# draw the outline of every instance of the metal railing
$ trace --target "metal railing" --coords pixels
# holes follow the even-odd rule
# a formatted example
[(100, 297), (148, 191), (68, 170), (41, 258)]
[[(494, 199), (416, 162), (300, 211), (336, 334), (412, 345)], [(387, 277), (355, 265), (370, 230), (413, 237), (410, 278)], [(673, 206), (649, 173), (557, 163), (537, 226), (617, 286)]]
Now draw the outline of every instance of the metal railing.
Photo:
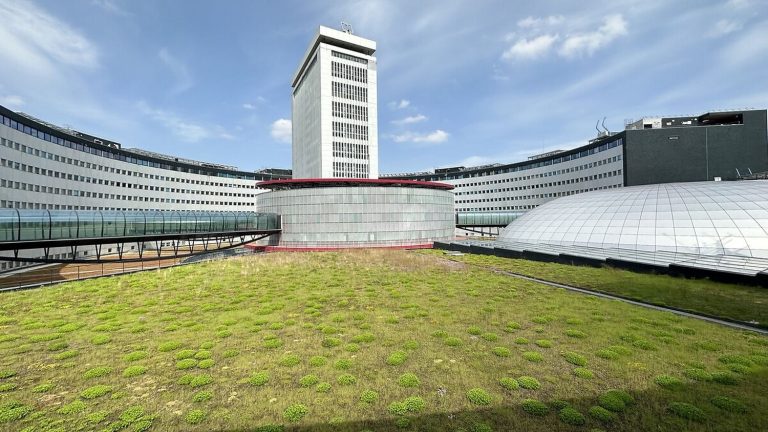
[(187, 258), (165, 257), (155, 261), (125, 262), (117, 262), (111, 263), (105, 262), (90, 264), (46, 265), (0, 275), (0, 292), (41, 287), (60, 283), (127, 274), (145, 271), (182, 266), (215, 260), (237, 257), (257, 253), (249, 249), (243, 248), (237, 248), (224, 251), (215, 251)]

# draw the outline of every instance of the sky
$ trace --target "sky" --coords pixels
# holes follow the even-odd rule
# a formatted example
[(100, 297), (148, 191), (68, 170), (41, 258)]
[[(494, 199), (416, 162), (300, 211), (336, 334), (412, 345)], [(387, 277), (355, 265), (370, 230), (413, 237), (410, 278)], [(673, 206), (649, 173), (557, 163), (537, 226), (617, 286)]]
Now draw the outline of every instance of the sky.
[(641, 0), (585, 1), (453, 0), (386, 1), (256, 0), (1, 0), (0, 11), (0, 105), (132, 147), (204, 161), (236, 166), (247, 171), (269, 168), (291, 168), (291, 78), (319, 24), (338, 29), (342, 20), (351, 24), (356, 35), (377, 41), (379, 150), (381, 173), (415, 172), (450, 166), (517, 162), (537, 153), (580, 146), (596, 135), (595, 122), (604, 118), (608, 130), (622, 130), (626, 120), (645, 116), (699, 114), (716, 109), (768, 108), (768, 0), (692, 1)]

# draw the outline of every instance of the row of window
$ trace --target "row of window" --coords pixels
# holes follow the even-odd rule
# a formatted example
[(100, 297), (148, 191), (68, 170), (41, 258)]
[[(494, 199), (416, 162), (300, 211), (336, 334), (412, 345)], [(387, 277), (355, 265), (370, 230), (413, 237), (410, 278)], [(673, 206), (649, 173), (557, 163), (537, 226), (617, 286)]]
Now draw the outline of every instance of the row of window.
[[(16, 181), (4, 178), (0, 178), (0, 187), (32, 192), (47, 193), (58, 195), (75, 196), (93, 198), (116, 199), (126, 199), (125, 195), (76, 190), (28, 183)], [(99, 184), (134, 189), (185, 194), (238, 197), (245, 198), (252, 198), (256, 196), (255, 194), (240, 194), (220, 192), (215, 192), (204, 190), (187, 190), (158, 187), (146, 185), (123, 183), (111, 181), (104, 181), (102, 184), (99, 178)], [(168, 199), (168, 200), (157, 198), (158, 202), (183, 202), (183, 200)], [(83, 179), (86, 177), (68, 175), (69, 179), (78, 178)], [(154, 202), (156, 198), (153, 198), (149, 201)], [(48, 174), (53, 171), (47, 170)], [(134, 199), (137, 201), (143, 201), (139, 199)], [(131, 200), (129, 195), (128, 200)]]
[(357, 140), (368, 141), (368, 126), (333, 121), (332, 124), (332, 133), (333, 137), (356, 139)]
[[(0, 158), (0, 166), (18, 170), (39, 175), (66, 180), (117, 187), (148, 190), (152, 191), (178, 193), (239, 197), (253, 198), (257, 194), (250, 194), (189, 189), (168, 188), (159, 186), (147, 185), (136, 183), (128, 183), (110, 180), (100, 179), (35, 167), (5, 159)], [(13, 181), (9, 179), (1, 178), (0, 183), (1, 187), (12, 187)], [(35, 192), (41, 192), (36, 184)], [(30, 184), (30, 189), (22, 188), (22, 190), (32, 190)], [(16, 189), (20, 189), (17, 185)], [(50, 193), (54, 192), (46, 191)]]
[(537, 178), (542, 178), (570, 173), (590, 169), (608, 164), (609, 163), (618, 162), (622, 160), (621, 154), (616, 156), (603, 159), (597, 161), (560, 170), (555, 170), (537, 174), (524, 176), (478, 182), (467, 182), (455, 183), (455, 187), (468, 187), (513, 182), (529, 180)]
[[(0, 200), (0, 208), (7, 208), (45, 210), (89, 210), (122, 211), (139, 209), (144, 210), (168, 210), (166, 209), (156, 209), (148, 208), (146, 204), (137, 205), (136, 207), (113, 207), (57, 204), (30, 202), (7, 200)], [(244, 203), (236, 202), (211, 201), (201, 200), (191, 200), (156, 198), (141, 196), (131, 196), (103, 194), (105, 199), (113, 199), (145, 203), (186, 204), (200, 206), (204, 205), (209, 206), (255, 206), (255, 202), (248, 202)], [(66, 189), (56, 189), (61, 191), (60, 195), (81, 196), (85, 196), (86, 191), (74, 191)], [(96, 198), (96, 194), (94, 191), (92, 198)], [(73, 192), (68, 194), (64, 192)]]
[(332, 69), (332, 76), (335, 77), (349, 80), (363, 83), (367, 83), (367, 69), (346, 64), (334, 61), (331, 62)]
[[(557, 197), (561, 196), (567, 192), (552, 192), (542, 194), (511, 196), (509, 195), (501, 197), (497, 197), (474, 199), (456, 200), (456, 204), (462, 204), (478, 202), (510, 201), (531, 199), (538, 198)], [(520, 188), (520, 190), (529, 189), (537, 189), (539, 185), (531, 185), (537, 187)], [(575, 184), (579, 182), (568, 183), (571, 184)], [(500, 192), (504, 190), (496, 190)]]
[(335, 57), (358, 63), (367, 65), (368, 64), (368, 60), (358, 57), (344, 53), (336, 51), (332, 51), (332, 56)]
[(482, 170), (474, 170), (457, 173), (453, 172), (442, 174), (436, 174), (407, 176), (410, 178), (416, 178), (429, 181), (440, 181), (465, 179), (488, 176), (521, 171), (547, 166), (553, 165), (585, 157), (623, 145), (623, 138), (619, 138), (611, 142), (604, 144), (572, 154), (552, 158), (537, 162), (513, 166), (508, 166), (501, 168), (495, 167)]
[(359, 144), (333, 141), (333, 156), (337, 158), (347, 158), (356, 159), (369, 160), (369, 146), (365, 144)]
[(349, 84), (332, 81), (332, 96), (361, 102), (367, 102), (367, 89), (368, 88)]
[[(553, 193), (545, 194), (530, 195), (525, 197), (520, 197), (520, 199), (549, 199), (563, 196), (567, 196), (598, 190), (617, 188), (622, 187), (622, 184), (614, 184), (610, 185), (576, 190)], [(541, 204), (527, 204), (525, 205), (516, 205), (487, 207), (475, 207), (457, 208), (458, 212), (491, 211), (520, 210), (529, 210), (537, 207)], [(493, 198), (488, 200), (475, 200), (471, 202), (494, 202)], [(501, 201), (501, 199), (497, 199), (494, 201)]]
[[(32, 156), (74, 166), (112, 174), (131, 176), (153, 180), (221, 187), (256, 189), (256, 185), (214, 182), (162, 176), (161, 175), (149, 174), (111, 167), (105, 166), (76, 159), (70, 158), (33, 148), (5, 138), (0, 138), (0, 146), (4, 146)], [(20, 164), (16, 162), (2, 160), (2, 165), (29, 172), (33, 172), (31, 165)], [(35, 167), (34, 170), (35, 174), (41, 174), (64, 179), (66, 173), (42, 169)], [(96, 179), (80, 176), (80, 181), (85, 181), (91, 183), (96, 183)], [(68, 180), (78, 180), (77, 176), (70, 174), (66, 174)], [(107, 184), (105, 179), (103, 183), (99, 180), (99, 184)]]
[(332, 113), (333, 117), (343, 118), (368, 122), (368, 108), (365, 106), (360, 106), (342, 102), (332, 101)]
[(369, 175), (369, 168), (368, 164), (364, 163), (336, 162), (333, 162), (333, 176), (336, 178), (367, 178)]
[(495, 189), (479, 190), (456, 192), (455, 195), (469, 195), (495, 193), (516, 191), (542, 188), (559, 186), (579, 183), (613, 177), (622, 175), (622, 169), (615, 170), (582, 177), (580, 177), (553, 182), (534, 184), (530, 184), (522, 186)]
[(69, 148), (98, 156), (134, 164), (156, 168), (201, 175), (215, 176), (229, 178), (256, 180), (256, 176), (237, 172), (228, 172), (210, 171), (194, 168), (179, 166), (156, 162), (138, 157), (123, 154), (108, 148), (99, 148), (78, 142), (73, 142), (61, 137), (53, 135), (40, 131), (35, 128), (16, 121), (0, 114), (0, 123), (6, 126), (39, 139)]

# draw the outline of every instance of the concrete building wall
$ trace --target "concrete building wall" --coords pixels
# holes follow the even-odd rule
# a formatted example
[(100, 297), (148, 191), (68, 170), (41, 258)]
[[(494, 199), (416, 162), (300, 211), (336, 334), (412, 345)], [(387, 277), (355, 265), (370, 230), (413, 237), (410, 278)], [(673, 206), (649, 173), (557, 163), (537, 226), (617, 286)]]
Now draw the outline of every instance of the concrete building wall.
[(453, 193), (449, 190), (406, 187), (377, 187), (355, 186), (351, 187), (319, 187), (270, 191), (258, 197), (258, 209), (263, 212), (275, 212), (282, 215), (282, 233), (279, 240), (280, 247), (299, 248), (398, 246), (409, 246), (429, 244), (435, 241), (445, 241), (453, 238), (454, 220)]
[(294, 90), (292, 98), (292, 159), (293, 177), (298, 178), (315, 178), (323, 176), (322, 154), (323, 130), (322, 111), (323, 92), (330, 91), (322, 87), (321, 72), (322, 62), (319, 60), (317, 50), (310, 55), (314, 56)]
[(760, 172), (768, 171), (768, 143), (766, 121), (766, 111), (744, 111), (744, 124), (662, 128), (641, 130), (627, 130), (625, 152), (626, 162), (627, 186), (636, 185), (675, 182), (710, 181), (717, 177), (725, 179), (737, 177), (737, 173)]
[(392, 176), (383, 178), (404, 178), (444, 182), (455, 186), (456, 212), (478, 212), (527, 211), (558, 197), (572, 195), (590, 191), (623, 187), (623, 135), (617, 135), (590, 146), (572, 151), (560, 153), (527, 162), (516, 164), (464, 170), (442, 174), (433, 174)]
[(255, 196), (264, 191), (256, 188), (256, 180), (239, 179), (187, 173), (144, 166), (99, 156), (54, 144), (2, 125), (0, 129), (0, 208), (38, 209), (111, 210), (115, 209), (236, 211), (255, 210)]
[(375, 42), (346, 33), (321, 26), (300, 64), (293, 81), (292, 117), (293, 121), (293, 178), (378, 178), (377, 87), (375, 48)]

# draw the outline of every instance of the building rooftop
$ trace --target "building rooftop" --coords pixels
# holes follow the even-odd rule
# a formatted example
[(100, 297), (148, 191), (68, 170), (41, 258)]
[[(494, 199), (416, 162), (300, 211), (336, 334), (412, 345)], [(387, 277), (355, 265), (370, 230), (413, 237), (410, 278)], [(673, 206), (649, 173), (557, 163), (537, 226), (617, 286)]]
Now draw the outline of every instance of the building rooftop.
[(445, 183), (411, 180), (379, 179), (357, 178), (309, 178), (307, 179), (298, 179), (270, 180), (257, 183), (257, 187), (265, 189), (278, 190), (323, 187), (360, 187), (364, 186), (369, 187), (409, 187), (450, 190), (455, 188), (453, 185)]
[(373, 55), (376, 50), (376, 42), (371, 40), (360, 37), (353, 34), (323, 26), (319, 26), (318, 32), (315, 35), (309, 45), (302, 59), (304, 59), (295, 72), (292, 79), (292, 87), (296, 86), (298, 79), (308, 64), (312, 53), (320, 43), (326, 43), (343, 48), (369, 56)]

